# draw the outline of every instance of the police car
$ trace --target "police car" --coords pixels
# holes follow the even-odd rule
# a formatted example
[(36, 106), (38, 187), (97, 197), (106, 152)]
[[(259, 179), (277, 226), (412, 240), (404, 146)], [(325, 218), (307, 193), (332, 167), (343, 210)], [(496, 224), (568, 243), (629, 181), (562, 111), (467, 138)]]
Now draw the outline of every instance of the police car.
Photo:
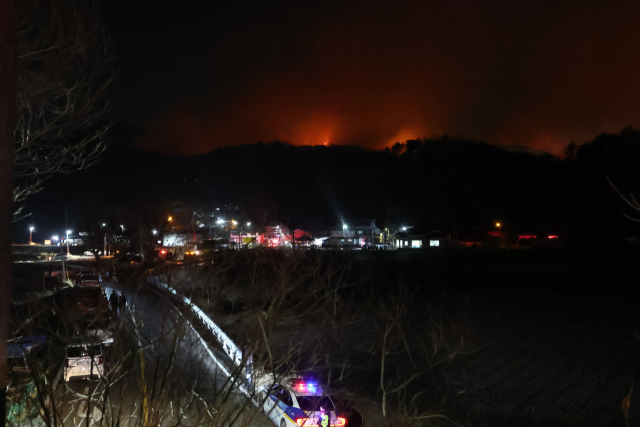
[(347, 425), (347, 419), (337, 413), (332, 400), (315, 381), (306, 381), (299, 378), (295, 378), (283, 384), (276, 384), (269, 388), (262, 388), (260, 395), (263, 402), (263, 410), (276, 425), (280, 427), (316, 426), (327, 427), (339, 427)]

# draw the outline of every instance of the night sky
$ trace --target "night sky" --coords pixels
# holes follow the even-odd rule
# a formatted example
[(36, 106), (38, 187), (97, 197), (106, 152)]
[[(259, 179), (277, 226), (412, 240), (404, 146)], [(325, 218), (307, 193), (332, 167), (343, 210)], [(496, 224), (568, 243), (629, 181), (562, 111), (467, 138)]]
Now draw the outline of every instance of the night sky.
[(447, 1), (385, 2), (359, 1), (253, 1), (101, 0), (100, 6), (108, 31), (113, 40), (118, 76), (110, 91), (115, 117), (142, 127), (147, 131), (137, 144), (145, 148), (168, 154), (201, 154), (222, 146), (277, 140), (299, 145), (356, 144), (375, 149), (406, 139), (446, 134), (469, 137), (500, 145), (523, 145), (560, 154), (570, 141), (582, 143), (603, 132), (617, 132), (626, 125), (640, 126), (640, 2)]

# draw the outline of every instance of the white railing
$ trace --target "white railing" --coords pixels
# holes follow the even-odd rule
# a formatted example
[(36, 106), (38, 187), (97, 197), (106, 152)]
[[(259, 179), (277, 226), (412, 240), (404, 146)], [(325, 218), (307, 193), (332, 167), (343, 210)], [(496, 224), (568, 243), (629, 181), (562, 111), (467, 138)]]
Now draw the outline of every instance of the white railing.
[(173, 294), (187, 306), (202, 322), (213, 334), (222, 345), (224, 351), (234, 362), (238, 366), (242, 366), (242, 352), (230, 338), (198, 307), (187, 297), (179, 293), (174, 289), (166, 284), (161, 282), (158, 278), (152, 275), (148, 275), (147, 278), (148, 283), (158, 288), (169, 292)]

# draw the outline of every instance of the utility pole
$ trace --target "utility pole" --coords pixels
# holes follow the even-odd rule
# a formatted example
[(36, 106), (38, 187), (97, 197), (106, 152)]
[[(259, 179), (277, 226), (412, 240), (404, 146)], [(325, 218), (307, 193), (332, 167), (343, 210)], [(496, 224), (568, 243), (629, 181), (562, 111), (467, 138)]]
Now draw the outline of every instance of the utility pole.
[(66, 233), (67, 254), (68, 256), (70, 255), (69, 246), (69, 237), (68, 220), (68, 216), (67, 205), (65, 205), (65, 215)]
[(61, 246), (61, 260), (62, 264), (63, 278), (65, 278), (65, 276), (68, 280), (67, 272), (65, 266), (64, 257), (63, 246)]

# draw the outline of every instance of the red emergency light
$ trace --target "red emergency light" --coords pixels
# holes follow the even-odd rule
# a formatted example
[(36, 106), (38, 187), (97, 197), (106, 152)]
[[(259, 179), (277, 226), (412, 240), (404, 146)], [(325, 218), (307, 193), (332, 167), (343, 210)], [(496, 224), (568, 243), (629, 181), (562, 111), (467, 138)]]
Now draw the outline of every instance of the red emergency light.
[(549, 234), (548, 239), (556, 239), (559, 237), (556, 235), (550, 235)]
[(318, 389), (318, 387), (317, 383), (308, 382), (300, 380), (295, 380), (295, 378), (292, 382), (293, 387), (295, 391), (303, 393), (317, 393)]
[(519, 240), (526, 240), (533, 239), (537, 239), (537, 236), (535, 235), (520, 235), (519, 238)]

